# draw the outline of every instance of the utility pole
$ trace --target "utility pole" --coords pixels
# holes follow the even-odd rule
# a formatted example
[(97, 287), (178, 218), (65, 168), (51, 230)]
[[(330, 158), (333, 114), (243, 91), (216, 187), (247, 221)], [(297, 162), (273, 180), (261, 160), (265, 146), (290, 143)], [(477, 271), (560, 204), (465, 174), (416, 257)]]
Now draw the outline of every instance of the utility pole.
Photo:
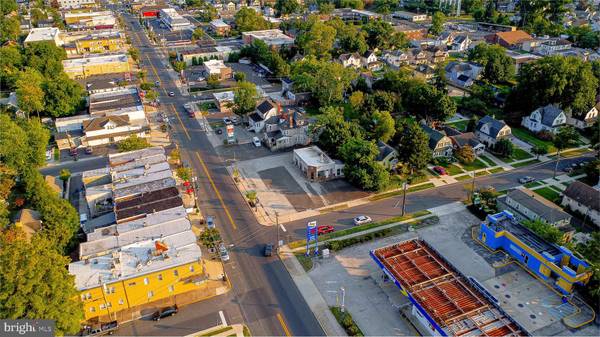
[(342, 294), (341, 305), (341, 309), (340, 307), (341, 312), (345, 312), (345, 289), (342, 285), (340, 288)]
[(275, 211), (276, 221), (276, 230), (277, 234), (276, 251), (279, 252), (280, 244), (279, 245), (280, 239), (279, 227), (279, 223), (278, 216), (279, 216), (278, 211)]
[(471, 202), (473, 205), (474, 201), (474, 197), (475, 181), (475, 176), (476, 176), (474, 171), (471, 171), (472, 175), (471, 192)]
[(406, 199), (407, 185), (408, 185), (405, 180), (403, 183), (403, 192), (402, 207), (401, 216), (404, 216), (405, 214), (405, 205)]
[(560, 160), (560, 150), (558, 150), (557, 153), (557, 157), (555, 167), (554, 166), (553, 178), (556, 178), (556, 174), (558, 169), (558, 167)]

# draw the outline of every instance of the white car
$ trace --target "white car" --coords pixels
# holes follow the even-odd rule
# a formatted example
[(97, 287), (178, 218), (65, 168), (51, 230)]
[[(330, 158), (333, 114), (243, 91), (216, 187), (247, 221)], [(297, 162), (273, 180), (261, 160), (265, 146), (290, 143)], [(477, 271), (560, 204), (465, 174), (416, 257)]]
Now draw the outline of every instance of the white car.
[(254, 146), (259, 147), (261, 147), (261, 142), (258, 137), (253, 137), (252, 141), (254, 145)]
[(225, 117), (224, 116), (223, 121), (225, 124), (226, 125), (232, 124), (232, 122), (230, 118), (229, 117)]
[(353, 219), (354, 225), (361, 225), (366, 224), (371, 222), (373, 220), (369, 217), (364, 215), (359, 215), (361, 216), (358, 216)]

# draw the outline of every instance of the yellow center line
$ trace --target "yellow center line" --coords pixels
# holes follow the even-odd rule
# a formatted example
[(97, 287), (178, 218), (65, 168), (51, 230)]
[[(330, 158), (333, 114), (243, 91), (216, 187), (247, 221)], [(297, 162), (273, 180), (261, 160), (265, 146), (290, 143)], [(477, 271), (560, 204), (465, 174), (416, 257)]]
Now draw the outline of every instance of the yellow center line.
[(292, 336), (292, 335), (289, 330), (281, 314), (279, 313), (277, 313), (277, 317), (284, 331), (286, 336)]
[(175, 108), (173, 104), (171, 104), (169, 105), (173, 113), (177, 118), (179, 121), (186, 136), (188, 140), (191, 140), (191, 138), (181, 118)]
[[(160, 81), (160, 78), (158, 74), (156, 69), (150, 59), (148, 55), (146, 53), (146, 58), (152, 69), (154, 74), (158, 81)], [(163, 87), (162, 89), (164, 94), (167, 95), (166, 89)]]
[(234, 230), (237, 230), (237, 227), (227, 207), (224, 202), (222, 197), (213, 180), (209, 172), (205, 163), (199, 153), (200, 152), (196, 152), (196, 155), (203, 169), (205, 174), (208, 179), (220, 202)]

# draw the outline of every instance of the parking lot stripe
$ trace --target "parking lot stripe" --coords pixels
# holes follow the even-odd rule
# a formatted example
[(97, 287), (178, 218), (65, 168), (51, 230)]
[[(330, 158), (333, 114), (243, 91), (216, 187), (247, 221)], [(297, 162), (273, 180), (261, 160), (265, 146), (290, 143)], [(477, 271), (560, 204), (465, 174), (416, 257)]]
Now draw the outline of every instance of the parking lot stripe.
[(199, 153), (200, 152), (196, 152), (196, 155), (207, 177), (221, 204), (234, 230), (237, 230), (237, 227), (228, 209), (223, 200), (221, 195), (214, 182), (202, 158)]
[(280, 224), (280, 227), (283, 232), (286, 232), (286, 228), (282, 225), (284, 224)]

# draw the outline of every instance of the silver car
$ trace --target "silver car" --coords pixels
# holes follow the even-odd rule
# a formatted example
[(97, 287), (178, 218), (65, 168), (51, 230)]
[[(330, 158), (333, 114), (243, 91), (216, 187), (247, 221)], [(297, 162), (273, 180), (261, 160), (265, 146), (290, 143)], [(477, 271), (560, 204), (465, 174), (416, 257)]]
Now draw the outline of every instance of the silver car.
[(366, 224), (372, 222), (372, 220), (369, 216), (362, 215), (355, 217), (353, 220), (354, 225), (361, 225)]

